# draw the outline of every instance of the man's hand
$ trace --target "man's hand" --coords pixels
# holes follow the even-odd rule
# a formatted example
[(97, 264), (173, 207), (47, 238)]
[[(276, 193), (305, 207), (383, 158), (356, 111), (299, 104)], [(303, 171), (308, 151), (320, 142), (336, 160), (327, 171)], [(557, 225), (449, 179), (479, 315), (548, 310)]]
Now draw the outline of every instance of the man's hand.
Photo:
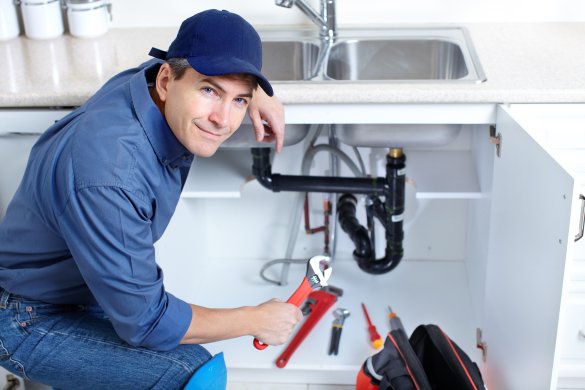
[(269, 97), (261, 88), (257, 88), (255, 92), (252, 100), (248, 108), (248, 112), (256, 135), (257, 142), (270, 142), (275, 141), (276, 152), (281, 152), (284, 138), (284, 108), (280, 101), (275, 97)]
[(192, 319), (190, 327), (180, 343), (187, 344), (200, 344), (250, 335), (268, 345), (279, 345), (285, 343), (296, 325), (302, 320), (303, 316), (299, 308), (293, 305), (276, 299), (272, 299), (257, 306), (247, 306), (229, 309), (219, 308), (208, 308), (191, 304), (192, 314)]
[(299, 308), (291, 304), (283, 302), (277, 299), (272, 299), (256, 307), (255, 325), (257, 329), (254, 332), (253, 336), (264, 344), (273, 345), (280, 345), (286, 342), (294, 328), (303, 318), (303, 316)]

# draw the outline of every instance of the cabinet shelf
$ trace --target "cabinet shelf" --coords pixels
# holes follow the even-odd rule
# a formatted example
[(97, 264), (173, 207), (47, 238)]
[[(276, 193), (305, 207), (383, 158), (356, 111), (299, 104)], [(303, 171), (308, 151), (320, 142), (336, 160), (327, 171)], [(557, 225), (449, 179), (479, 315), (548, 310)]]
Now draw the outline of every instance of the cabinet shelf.
[(421, 199), (466, 199), (481, 198), (481, 193), (471, 153), (467, 151), (410, 151), (407, 155), (407, 177), (413, 181), (416, 189), (416, 198)]
[[(334, 270), (330, 281), (332, 285), (343, 289), (343, 294), (322, 318), (296, 351), (284, 369), (277, 368), (274, 363), (276, 359), (284, 350), (284, 346), (272, 346), (262, 351), (254, 350), (251, 337), (239, 338), (205, 345), (213, 353), (224, 352), (231, 380), (236, 381), (249, 381), (354, 384), (360, 366), (367, 357), (376, 352), (370, 345), (365, 321), (360, 305), (363, 301), (367, 306), (372, 320), (381, 335), (388, 333), (387, 305), (391, 306), (400, 316), (408, 335), (420, 324), (433, 323), (440, 325), (476, 362), (481, 358), (475, 347), (475, 324), (472, 319), (472, 309), (464, 261), (432, 261), (406, 260), (393, 272), (383, 275), (370, 275), (359, 270), (354, 260), (338, 257), (333, 266)], [(169, 268), (165, 268), (165, 259), (161, 259), (168, 285), (173, 286), (174, 294), (187, 301), (210, 307), (234, 307), (258, 304), (272, 298), (286, 299), (297, 287), (305, 272), (305, 267), (301, 265), (291, 265), (287, 286), (276, 286), (262, 281), (258, 273), (264, 262), (256, 259), (217, 259), (210, 261), (190, 262), (180, 269), (172, 268), (172, 260), (168, 261)], [(334, 308), (348, 308), (351, 314), (345, 323), (338, 356), (327, 356)], [(221, 275), (223, 285), (228, 287), (229, 299), (223, 294), (209, 294), (205, 292), (218, 290), (217, 279), (209, 275)], [(168, 253), (170, 260), (175, 257)]]
[(183, 198), (240, 198), (242, 186), (248, 181), (252, 179), (251, 174), (252, 157), (249, 149), (219, 149), (214, 155), (208, 158), (195, 158), (181, 196)]
[[(407, 177), (411, 179), (416, 189), (416, 198), (421, 199), (472, 199), (482, 197), (474, 166), (471, 153), (467, 151), (424, 151), (410, 151), (407, 155)], [(197, 158), (194, 162), (181, 197), (186, 198), (240, 198), (242, 187), (253, 178), (251, 174), (252, 159), (249, 149), (220, 149), (215, 155), (209, 158)]]

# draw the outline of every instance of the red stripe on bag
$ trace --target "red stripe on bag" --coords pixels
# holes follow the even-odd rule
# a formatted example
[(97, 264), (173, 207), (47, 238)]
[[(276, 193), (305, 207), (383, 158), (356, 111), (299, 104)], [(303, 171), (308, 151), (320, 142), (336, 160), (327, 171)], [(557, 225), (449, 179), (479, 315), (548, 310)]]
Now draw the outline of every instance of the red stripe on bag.
[(413, 382), (417, 390), (420, 390), (420, 388), (414, 377), (406, 360), (402, 353), (401, 349), (399, 347), (393, 337), (391, 333), (387, 333), (391, 341), (400, 355), (411, 379)]
[(466, 375), (474, 390), (478, 390), (466, 367), (462, 361), (462, 360), (453, 345), (449, 337), (443, 332), (441, 328), (439, 328), (442, 334), (445, 338), (458, 360)]

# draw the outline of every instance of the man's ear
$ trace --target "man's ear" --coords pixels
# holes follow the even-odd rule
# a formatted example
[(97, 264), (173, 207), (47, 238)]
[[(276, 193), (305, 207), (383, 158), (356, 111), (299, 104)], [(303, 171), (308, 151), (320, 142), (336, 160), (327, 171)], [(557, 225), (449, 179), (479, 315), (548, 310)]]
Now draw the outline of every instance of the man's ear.
[(168, 84), (172, 77), (172, 74), (169, 63), (165, 63), (161, 65), (161, 66), (158, 72), (156, 79), (155, 87), (160, 100), (163, 102), (166, 101), (166, 97), (168, 92)]

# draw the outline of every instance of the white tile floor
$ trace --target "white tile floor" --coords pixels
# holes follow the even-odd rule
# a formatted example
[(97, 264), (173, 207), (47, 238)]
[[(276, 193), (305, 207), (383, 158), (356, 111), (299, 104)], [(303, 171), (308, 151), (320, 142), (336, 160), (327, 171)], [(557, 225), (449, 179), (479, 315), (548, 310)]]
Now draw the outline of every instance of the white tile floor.
[(339, 385), (308, 384), (261, 383), (239, 382), (229, 382), (226, 390), (351, 390), (355, 389), (355, 386)]

